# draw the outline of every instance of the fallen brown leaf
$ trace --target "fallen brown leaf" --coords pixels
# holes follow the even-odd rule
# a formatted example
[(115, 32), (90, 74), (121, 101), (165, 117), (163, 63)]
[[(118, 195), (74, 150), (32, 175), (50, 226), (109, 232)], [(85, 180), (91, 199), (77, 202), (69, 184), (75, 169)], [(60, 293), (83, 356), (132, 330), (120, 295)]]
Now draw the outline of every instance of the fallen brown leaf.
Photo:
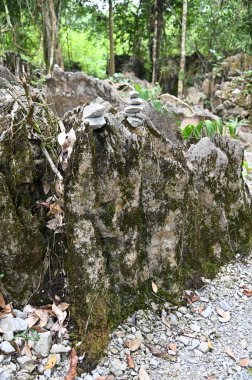
[(228, 322), (230, 319), (231, 318), (230, 313), (229, 311), (224, 311), (222, 308), (218, 307), (217, 306), (216, 310), (218, 314), (222, 317), (222, 322)]
[(3, 294), (0, 292), (0, 308), (5, 309), (6, 305)]
[(148, 374), (143, 367), (141, 367), (139, 373), (139, 380), (151, 380)]
[(142, 342), (142, 340), (140, 339), (132, 339), (134, 340), (130, 340), (126, 342), (126, 344), (130, 351), (134, 352), (135, 351), (139, 348)]
[(229, 347), (225, 347), (225, 351), (232, 359), (236, 360), (235, 354), (234, 353)]
[(157, 285), (153, 282), (152, 283), (152, 289), (154, 293), (157, 293), (158, 291), (158, 289)]
[(243, 367), (247, 367), (248, 366), (250, 362), (250, 358), (242, 358), (239, 363), (240, 366)]
[(70, 366), (68, 374), (65, 376), (64, 380), (74, 380), (77, 374), (77, 370), (78, 357), (75, 349), (73, 347), (70, 354)]
[(173, 356), (169, 354), (165, 351), (158, 348), (146, 342), (145, 341), (145, 345), (150, 351), (153, 355), (161, 358), (165, 360), (174, 361), (176, 361), (176, 357)]
[(57, 356), (56, 354), (52, 354), (48, 360), (45, 366), (44, 367), (45, 370), (54, 368), (57, 362)]
[(134, 369), (135, 368), (135, 364), (133, 359), (129, 353), (127, 356), (127, 361), (128, 367)]
[(67, 315), (67, 312), (66, 311), (62, 311), (54, 302), (52, 306), (52, 311), (55, 315), (57, 318), (60, 325), (63, 325), (63, 323)]
[(70, 305), (70, 304), (63, 302), (57, 305), (60, 310), (63, 311), (67, 310)]
[(244, 289), (243, 292), (243, 294), (247, 296), (248, 297), (252, 297), (252, 290), (246, 289)]
[(169, 349), (170, 349), (175, 352), (177, 351), (177, 347), (176, 343), (170, 343), (169, 345)]

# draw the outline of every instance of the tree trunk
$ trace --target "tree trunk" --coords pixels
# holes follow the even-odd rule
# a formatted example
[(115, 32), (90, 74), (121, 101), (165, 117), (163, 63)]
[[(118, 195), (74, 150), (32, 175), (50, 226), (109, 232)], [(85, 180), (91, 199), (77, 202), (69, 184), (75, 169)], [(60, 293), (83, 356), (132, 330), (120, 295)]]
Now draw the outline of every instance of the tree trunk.
[(50, 75), (53, 69), (54, 63), (57, 63), (60, 67), (64, 68), (59, 41), (59, 23), (60, 15), (61, 1), (59, 1), (57, 5), (58, 11), (56, 15), (54, 0), (42, 0), (41, 3), (42, 14), (43, 26), (43, 41), (44, 59), (46, 66), (48, 75)]
[(109, 68), (108, 73), (109, 71), (109, 76), (113, 76), (115, 72), (115, 62), (114, 43), (114, 33), (113, 14), (113, 7), (112, 0), (109, 0), (109, 39), (110, 51)]
[(158, 81), (159, 73), (159, 61), (160, 45), (163, 27), (163, 17), (164, 1), (162, 0), (155, 0), (154, 9), (154, 28), (153, 32), (152, 53), (152, 84), (154, 84)]
[(185, 73), (185, 69), (186, 41), (186, 33), (187, 13), (187, 0), (183, 0), (183, 8), (182, 25), (182, 29), (181, 48), (181, 54), (180, 69), (179, 73), (178, 90), (178, 98), (182, 98), (183, 94), (184, 79)]

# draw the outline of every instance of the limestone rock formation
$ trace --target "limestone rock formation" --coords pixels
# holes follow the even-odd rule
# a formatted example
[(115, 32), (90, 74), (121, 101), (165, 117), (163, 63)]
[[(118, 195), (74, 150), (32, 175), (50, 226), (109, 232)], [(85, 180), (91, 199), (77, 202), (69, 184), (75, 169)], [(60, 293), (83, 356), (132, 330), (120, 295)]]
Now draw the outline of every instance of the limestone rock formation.
[[(206, 138), (191, 146), (182, 143), (178, 138), (176, 125), (169, 115), (157, 112), (146, 102), (141, 103), (141, 112), (144, 116), (141, 125), (132, 127), (123, 111), (126, 103), (112, 86), (85, 76), (75, 74), (65, 82), (66, 74), (60, 73), (60, 84), (54, 90), (55, 99), (62, 99), (62, 108), (58, 102), (58, 113), (71, 108), (75, 101), (73, 96), (68, 105), (66, 94), (61, 94), (62, 86), (82, 94), (76, 101), (79, 107), (65, 114), (61, 124), (43, 104), (43, 99), (39, 98), (39, 106), (30, 107), (37, 94), (28, 99), (21, 88), (12, 88), (13, 94), (4, 89), (0, 90), (0, 98), (5, 99), (0, 120), (0, 204), (1, 226), (0, 269), (5, 275), (1, 285), (13, 300), (23, 303), (40, 286), (49, 287), (44, 275), (46, 255), (57, 256), (56, 239), (61, 239), (62, 265), (68, 277), (71, 296), (72, 315), (88, 357), (97, 358), (105, 347), (109, 331), (113, 324), (123, 320), (129, 313), (149, 302), (153, 296), (151, 285), (153, 280), (158, 288), (158, 297), (168, 299), (177, 292), (182, 284), (196, 272), (201, 275), (212, 276), (223, 262), (234, 257), (234, 253), (247, 254), (250, 249), (252, 225), (251, 200), (241, 174), (243, 153), (240, 143), (226, 137), (210, 140)], [(65, 191), (61, 182), (57, 206), (64, 218), (60, 231), (55, 230), (53, 245), (48, 245), (47, 212), (42, 205), (48, 205), (48, 194), (42, 190), (44, 181), (53, 182), (56, 173), (57, 178), (64, 176)], [(60, 128), (61, 155), (69, 148), (69, 134), (74, 135), (73, 144), (67, 165), (57, 167), (56, 143)], [(97, 130), (85, 121), (87, 117), (104, 117), (106, 124)], [(46, 145), (56, 166), (52, 168), (44, 158)], [(19, 103), (11, 96), (18, 92)], [(94, 100), (96, 104), (80, 104)], [(51, 274), (56, 271), (51, 262)], [(58, 211), (52, 208), (48, 214)]]
[(245, 254), (249, 252), (252, 221), (251, 208), (251, 199), (244, 185), (241, 172), (243, 156), (243, 150), (239, 142), (223, 137), (212, 142), (206, 137), (186, 151), (182, 146), (166, 138), (146, 119), (140, 128), (132, 128), (125, 122), (124, 115), (113, 115), (108, 113), (106, 116), (107, 124), (99, 130), (93, 130), (87, 126), (77, 132), (77, 138), (72, 158), (72, 162), (66, 182), (65, 195), (66, 230), (68, 249), (68, 266), (69, 280), (75, 307), (74, 314), (81, 330), (87, 333), (84, 344), (91, 354), (99, 347), (103, 347), (104, 339), (111, 323), (120, 320), (130, 312), (144, 303), (145, 298), (151, 298), (151, 281), (155, 282), (160, 290), (160, 295), (165, 297), (177, 290), (179, 285), (195, 271), (208, 276), (215, 273), (220, 264), (233, 257), (235, 253)]

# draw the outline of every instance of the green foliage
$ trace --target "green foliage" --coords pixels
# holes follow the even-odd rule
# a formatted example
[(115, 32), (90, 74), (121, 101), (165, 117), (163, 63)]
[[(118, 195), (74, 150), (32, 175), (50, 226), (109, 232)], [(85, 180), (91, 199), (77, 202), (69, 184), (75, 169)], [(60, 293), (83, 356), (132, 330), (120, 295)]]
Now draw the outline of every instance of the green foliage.
[(205, 136), (212, 138), (216, 135), (220, 135), (227, 134), (233, 139), (238, 139), (238, 131), (240, 126), (245, 124), (248, 122), (245, 120), (240, 120), (236, 119), (227, 121), (228, 122), (224, 122), (220, 119), (215, 120), (206, 120), (198, 124), (197, 126), (193, 125), (188, 125), (184, 128), (180, 128), (181, 134), (183, 139), (187, 140), (192, 137), (198, 140)]
[(27, 329), (27, 330), (20, 332), (16, 334), (15, 333), (14, 339), (23, 338), (27, 341), (32, 340), (30, 341), (35, 341), (35, 342), (39, 340), (40, 339), (39, 335), (37, 331), (33, 329)]
[(134, 86), (135, 90), (139, 93), (139, 97), (146, 101), (148, 101), (157, 112), (168, 112), (167, 108), (163, 105), (163, 103), (158, 99), (158, 95), (159, 97), (161, 93), (161, 88), (158, 84), (154, 87), (147, 89), (148, 88), (143, 88), (138, 84), (134, 84)]

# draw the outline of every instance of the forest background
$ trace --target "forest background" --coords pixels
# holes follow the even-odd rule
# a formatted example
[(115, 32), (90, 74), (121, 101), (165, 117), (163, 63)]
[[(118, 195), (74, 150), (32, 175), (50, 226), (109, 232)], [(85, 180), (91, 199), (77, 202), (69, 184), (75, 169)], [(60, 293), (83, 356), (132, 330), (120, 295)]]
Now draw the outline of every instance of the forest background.
[[(252, 54), (252, 0), (246, 0), (95, 0), (91, 1), (79, 0), (0, 0), (0, 55), (4, 55), (7, 50), (15, 51), (45, 73), (49, 73), (55, 63), (67, 70), (82, 70), (88, 74), (100, 78), (104, 78), (122, 70), (123, 65), (128, 64), (129, 72), (132, 67), (137, 77), (155, 83), (159, 81), (162, 85), (171, 78), (171, 73), (181, 64), (180, 59), (183, 46), (182, 30), (186, 31), (186, 38), (184, 50), (188, 62), (194, 59), (200, 60), (203, 67), (216, 64), (225, 57), (241, 51)], [(186, 19), (182, 17), (186, 7)], [(184, 72), (180, 72), (181, 80), (184, 76)]]

